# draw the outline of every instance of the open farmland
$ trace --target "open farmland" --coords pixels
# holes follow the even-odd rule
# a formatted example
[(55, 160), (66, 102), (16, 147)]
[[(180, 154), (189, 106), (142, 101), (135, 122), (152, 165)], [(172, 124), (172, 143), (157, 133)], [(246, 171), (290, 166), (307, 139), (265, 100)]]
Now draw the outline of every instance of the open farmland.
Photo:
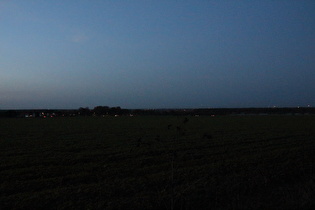
[(0, 209), (210, 209), (298, 209), (315, 208), (315, 182), (315, 116), (278, 116), (233, 116), (199, 117), (153, 116), (117, 117), (78, 117), (43, 119), (39, 118), (27, 119), (0, 119)]

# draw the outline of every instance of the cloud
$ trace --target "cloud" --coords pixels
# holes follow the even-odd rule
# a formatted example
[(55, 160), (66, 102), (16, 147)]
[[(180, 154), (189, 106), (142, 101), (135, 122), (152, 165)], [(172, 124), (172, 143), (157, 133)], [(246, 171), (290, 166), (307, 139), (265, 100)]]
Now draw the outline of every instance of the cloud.
[(12, 3), (8, 0), (1, 0), (0, 3), (0, 9), (3, 8), (10, 3)]
[(17, 5), (15, 4), (17, 3), (14, 3), (8, 0), (0, 0), (0, 17), (2, 17), (6, 12), (10, 14), (12, 12), (18, 12), (20, 11), (16, 11), (19, 9)]
[(84, 42), (88, 40), (88, 37), (84, 34), (77, 34), (73, 36), (72, 35), (71, 41), (76, 43), (80, 43)]

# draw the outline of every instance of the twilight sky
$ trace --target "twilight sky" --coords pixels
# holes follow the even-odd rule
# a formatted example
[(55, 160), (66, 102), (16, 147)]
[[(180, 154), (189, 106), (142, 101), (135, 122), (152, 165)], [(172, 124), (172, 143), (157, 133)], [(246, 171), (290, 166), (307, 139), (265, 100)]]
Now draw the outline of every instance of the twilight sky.
[(295, 0), (183, 0), (179, 1), (171, 0), (119, 0), (115, 1), (105, 0), (0, 0), (0, 109), (65, 108), (94, 107), (98, 105), (111, 106), (120, 106), (124, 108), (147, 108), (262, 107), (277, 106), (282, 107), (315, 106), (315, 0)]

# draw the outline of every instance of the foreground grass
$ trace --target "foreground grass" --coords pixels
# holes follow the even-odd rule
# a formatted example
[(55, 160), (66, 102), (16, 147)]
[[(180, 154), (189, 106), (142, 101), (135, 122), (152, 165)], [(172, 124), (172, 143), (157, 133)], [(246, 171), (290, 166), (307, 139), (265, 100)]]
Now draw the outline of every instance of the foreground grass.
[(0, 209), (166, 209), (306, 209), (315, 207), (315, 169), (313, 163), (315, 159), (315, 116), (241, 116), (207, 117), (142, 117), (109, 117), (101, 118), (95, 117), (40, 119), (0, 119)]

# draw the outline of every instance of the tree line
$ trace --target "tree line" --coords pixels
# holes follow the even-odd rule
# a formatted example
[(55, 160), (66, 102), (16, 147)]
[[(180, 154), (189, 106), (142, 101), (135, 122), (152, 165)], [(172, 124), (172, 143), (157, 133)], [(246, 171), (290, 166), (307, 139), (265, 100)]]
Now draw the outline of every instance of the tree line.
[(110, 116), (133, 115), (171, 115), (194, 116), (200, 116), (204, 115), (206, 116), (229, 115), (255, 115), (278, 114), (289, 114), (293, 115), (308, 114), (315, 114), (315, 108), (310, 107), (288, 108), (213, 108), (191, 109), (124, 109), (118, 106), (117, 107), (101, 106), (97, 106), (92, 109), (88, 107), (81, 107), (78, 109), (51, 109), (17, 110), (0, 110), (0, 117), (5, 118), (40, 117), (63, 117), (86, 116)]

